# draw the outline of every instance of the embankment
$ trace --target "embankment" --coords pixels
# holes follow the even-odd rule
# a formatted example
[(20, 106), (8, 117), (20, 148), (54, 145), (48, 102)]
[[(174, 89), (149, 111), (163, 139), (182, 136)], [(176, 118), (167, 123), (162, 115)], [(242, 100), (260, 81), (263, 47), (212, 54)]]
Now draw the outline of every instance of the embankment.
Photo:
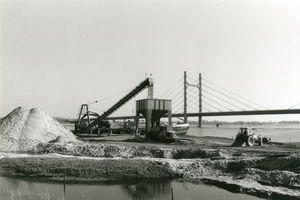
[(67, 177), (67, 181), (118, 181), (135, 179), (154, 178), (164, 178), (168, 177), (172, 178), (178, 176), (171, 171), (169, 167), (164, 166), (163, 163), (148, 160), (114, 159), (107, 159), (103, 160), (93, 159), (64, 158), (60, 157), (47, 158), (37, 157), (16, 157), (14, 158), (5, 158), (1, 159), (0, 175), (5, 176), (15, 176), (38, 177), (60, 181)]
[(53, 143), (41, 143), (36, 146), (27, 152), (38, 154), (42, 154), (57, 153), (63, 155), (81, 156), (96, 157), (100, 157), (113, 158), (117, 157), (124, 158), (147, 157), (156, 158), (170, 158), (174, 159), (187, 158), (206, 158), (228, 156), (222, 152), (222, 150), (215, 149), (209, 150), (203, 150), (200, 148), (180, 148), (172, 147), (168, 148), (149, 146), (145, 145), (141, 146), (127, 145), (105, 144), (106, 143), (92, 144), (88, 143), (79, 145), (64, 145)]
[(40, 144), (31, 152), (40, 153), (31, 156), (19, 157), (13, 157), (5, 156), (0, 161), (0, 174), (3, 176), (20, 176), (41, 177), (53, 180), (62, 181), (65, 173), (68, 181), (120, 181), (133, 179), (156, 178), (184, 178), (191, 181), (198, 180), (221, 187), (234, 192), (241, 192), (264, 198), (279, 199), (300, 199), (300, 177), (299, 173), (300, 169), (300, 156), (289, 152), (284, 153), (272, 152), (257, 153), (249, 152), (249, 154), (235, 150), (228, 151), (217, 149), (209, 150), (197, 148), (164, 148), (141, 146), (127, 146), (108, 144), (64, 145), (54, 144)]

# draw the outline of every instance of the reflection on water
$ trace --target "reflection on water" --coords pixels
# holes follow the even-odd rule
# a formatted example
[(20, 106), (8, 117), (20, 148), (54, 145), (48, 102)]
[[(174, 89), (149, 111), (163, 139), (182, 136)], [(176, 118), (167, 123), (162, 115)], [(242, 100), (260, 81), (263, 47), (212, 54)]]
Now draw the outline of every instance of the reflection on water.
[(25, 179), (5, 177), (0, 177), (0, 200), (15, 199), (62, 199), (77, 200), (75, 199), (103, 200), (110, 200), (131, 199), (135, 200), (150, 199), (154, 200), (155, 199), (172, 199), (171, 187), (173, 191), (174, 200), (181, 199), (218, 200), (232, 199), (251, 200), (256, 200), (261, 199), (256, 197), (243, 194), (232, 193), (223, 189), (197, 182), (193, 183), (187, 182), (181, 182), (177, 180), (152, 180), (134, 181), (121, 183), (109, 184), (66, 184), (66, 189), (64, 194), (63, 183), (47, 182), (40, 182), (29, 179)]
[(171, 181), (167, 181), (163, 180), (157, 181), (141, 181), (133, 183), (127, 183), (122, 185), (122, 190), (123, 188), (124, 193), (128, 194), (131, 199), (136, 199), (134, 200), (143, 199), (171, 199)]

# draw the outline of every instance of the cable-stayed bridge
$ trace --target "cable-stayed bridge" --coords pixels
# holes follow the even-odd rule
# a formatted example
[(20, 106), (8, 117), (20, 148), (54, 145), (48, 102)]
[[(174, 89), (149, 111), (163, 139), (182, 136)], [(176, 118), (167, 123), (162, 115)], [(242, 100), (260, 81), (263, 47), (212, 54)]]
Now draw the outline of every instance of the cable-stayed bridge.
[[(207, 80), (202, 78), (200, 73), (198, 79), (193, 79), (187, 76), (186, 72), (184, 72), (184, 76), (179, 80), (169, 89), (165, 93), (158, 98), (161, 99), (172, 99), (172, 117), (177, 117), (187, 123), (188, 117), (198, 117), (199, 127), (202, 127), (202, 117), (209, 116), (227, 116), (250, 115), (270, 115), (293, 114), (300, 114), (300, 110), (295, 107), (300, 105), (300, 102), (295, 105), (291, 106), (286, 109), (269, 109), (252, 101), (230, 91)], [(132, 119), (132, 116), (123, 116), (121, 117), (109, 117), (106, 119)]]

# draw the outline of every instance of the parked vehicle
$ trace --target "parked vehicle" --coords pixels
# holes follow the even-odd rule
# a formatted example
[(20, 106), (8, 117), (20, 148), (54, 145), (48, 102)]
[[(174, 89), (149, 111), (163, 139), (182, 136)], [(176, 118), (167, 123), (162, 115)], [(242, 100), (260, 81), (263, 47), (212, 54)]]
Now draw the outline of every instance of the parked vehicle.
[(178, 135), (177, 137), (176, 132), (171, 129), (167, 126), (162, 126), (158, 128), (152, 128), (147, 134), (147, 138), (155, 141), (164, 143), (165, 142), (174, 142), (178, 140)]

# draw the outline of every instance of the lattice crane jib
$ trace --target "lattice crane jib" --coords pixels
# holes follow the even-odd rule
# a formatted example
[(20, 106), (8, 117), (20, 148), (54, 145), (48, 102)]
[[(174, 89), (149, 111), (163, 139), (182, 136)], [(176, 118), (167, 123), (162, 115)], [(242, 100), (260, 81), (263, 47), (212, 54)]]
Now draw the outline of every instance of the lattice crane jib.
[(148, 95), (148, 99), (153, 99), (154, 97), (154, 87), (153, 86), (154, 82), (153, 78), (150, 77), (149, 80)]

